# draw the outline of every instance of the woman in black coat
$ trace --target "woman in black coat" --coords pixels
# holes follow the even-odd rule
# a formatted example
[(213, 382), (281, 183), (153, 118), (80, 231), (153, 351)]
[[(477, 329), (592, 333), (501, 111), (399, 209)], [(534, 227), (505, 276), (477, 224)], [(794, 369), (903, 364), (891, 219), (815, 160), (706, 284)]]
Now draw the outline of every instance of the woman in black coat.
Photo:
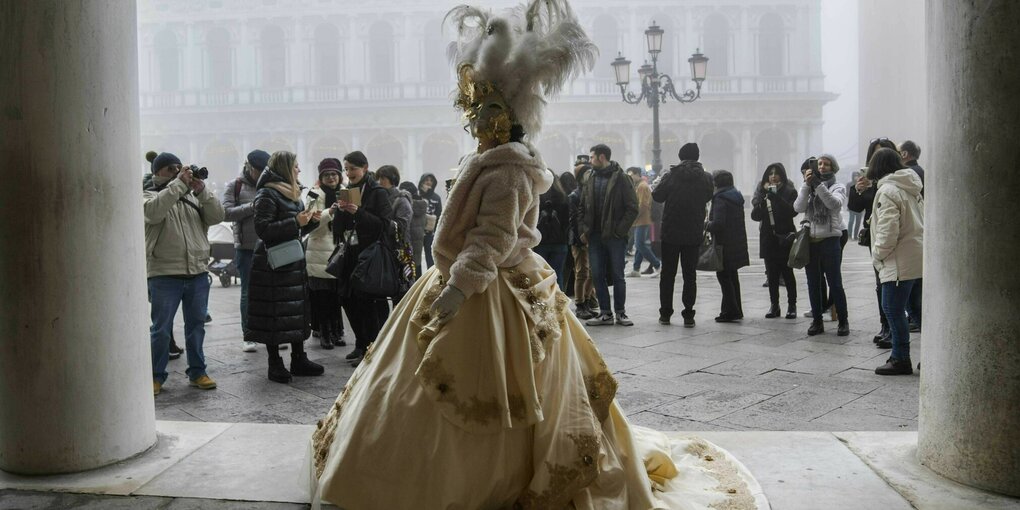
[(349, 319), (356, 338), (355, 349), (345, 358), (356, 366), (363, 358), (368, 348), (380, 331), (389, 314), (388, 299), (364, 295), (353, 289), (350, 283), (360, 252), (391, 231), (392, 214), (392, 203), (388, 192), (378, 184), (368, 172), (369, 161), (361, 151), (355, 151), (346, 155), (343, 160), (344, 169), (349, 181), (349, 189), (360, 189), (361, 205), (339, 200), (335, 206), (333, 226), (336, 237), (346, 243), (342, 276), (338, 279), (341, 295), (345, 301)]
[(553, 183), (549, 190), (540, 196), (539, 215), (537, 226), (542, 238), (539, 243), (532, 251), (544, 258), (556, 273), (558, 286), (562, 291), (565, 287), (565, 274), (564, 267), (569, 247), (569, 207), (566, 193), (559, 181), (559, 177), (554, 174)]
[(706, 230), (712, 234), (715, 244), (722, 247), (724, 268), (716, 274), (722, 291), (721, 313), (715, 318), (716, 322), (733, 322), (743, 318), (738, 272), (739, 268), (749, 266), (749, 259), (743, 209), (744, 199), (740, 192), (735, 189), (732, 174), (725, 170), (718, 170), (712, 173), (715, 189)]
[[(269, 361), (268, 378), (274, 382), (288, 383), (292, 375), (315, 376), (324, 374), (323, 367), (309, 360), (302, 344), (311, 333), (308, 319), (305, 260), (303, 256), (295, 262), (273, 269), (269, 264), (267, 248), (298, 239), (318, 226), (318, 213), (306, 212), (300, 200), (300, 188), (297, 182), (299, 170), (295, 154), (279, 150), (272, 155), (256, 186), (257, 190), (253, 203), (255, 231), (259, 238), (253, 255), (248, 306), (248, 325), (244, 340), (266, 344)], [(288, 343), (292, 346), (290, 372), (284, 365), (279, 353), (280, 345)]]
[(788, 299), (787, 319), (796, 319), (797, 288), (793, 269), (787, 265), (792, 242), (791, 235), (797, 231), (793, 220), (797, 213), (792, 207), (798, 193), (796, 187), (788, 178), (783, 163), (772, 163), (766, 169), (752, 199), (751, 219), (760, 223), (760, 257), (764, 260), (768, 282), (771, 307), (765, 318), (778, 318), (781, 314), (779, 303), (779, 281), (785, 282)]

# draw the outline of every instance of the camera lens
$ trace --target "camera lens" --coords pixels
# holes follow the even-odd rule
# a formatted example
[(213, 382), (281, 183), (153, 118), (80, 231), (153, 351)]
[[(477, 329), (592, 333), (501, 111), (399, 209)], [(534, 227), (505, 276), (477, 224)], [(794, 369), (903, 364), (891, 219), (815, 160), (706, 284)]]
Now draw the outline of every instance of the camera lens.
[(209, 175), (207, 167), (203, 167), (195, 169), (193, 168), (193, 175), (198, 178), (202, 180), (207, 180)]

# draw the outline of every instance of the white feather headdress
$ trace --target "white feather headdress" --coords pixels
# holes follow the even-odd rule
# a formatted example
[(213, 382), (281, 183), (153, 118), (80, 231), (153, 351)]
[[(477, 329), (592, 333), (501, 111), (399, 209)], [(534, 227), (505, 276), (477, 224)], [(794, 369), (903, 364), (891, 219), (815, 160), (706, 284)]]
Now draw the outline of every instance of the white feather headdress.
[(449, 10), (445, 21), (452, 23), (458, 34), (458, 40), (450, 45), (449, 57), (458, 71), (466, 65), (472, 66), (474, 79), (490, 82), (500, 91), (513, 112), (514, 118), (530, 136), (538, 133), (541, 127), (545, 98), (557, 95), (566, 82), (591, 69), (598, 55), (598, 50), (579, 23), (567, 0), (533, 0), (503, 15), (497, 15), (477, 7), (462, 5)]

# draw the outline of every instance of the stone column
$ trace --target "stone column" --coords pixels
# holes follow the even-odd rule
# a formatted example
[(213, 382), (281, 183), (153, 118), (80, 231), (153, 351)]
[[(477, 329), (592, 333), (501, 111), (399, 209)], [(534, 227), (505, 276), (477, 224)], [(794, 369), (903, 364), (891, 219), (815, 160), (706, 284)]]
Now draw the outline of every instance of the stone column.
[(927, 157), (925, 224), (924, 339), (922, 361), (918, 453), (921, 463), (948, 478), (980, 488), (1020, 497), (1020, 356), (1020, 316), (1015, 312), (1020, 291), (1020, 274), (1015, 267), (1020, 257), (1020, 224), (1012, 207), (1020, 182), (1016, 168), (1016, 142), (1020, 137), (1017, 86), (1020, 81), (1020, 33), (1014, 29), (1020, 22), (1020, 6), (1012, 2), (960, 2), (953, 0), (929, 0), (926, 7), (929, 84), (928, 110), (932, 121), (928, 139), (935, 141)]
[(147, 449), (156, 442), (151, 376), (141, 191), (138, 95), (136, 6), (134, 1), (70, 2), (59, 0), (22, 0), (4, 3), (0, 20), (0, 77), (0, 163), (16, 184), (16, 192), (6, 193), (0, 204), (0, 394), (0, 469), (21, 474), (48, 474), (88, 470), (125, 459)]

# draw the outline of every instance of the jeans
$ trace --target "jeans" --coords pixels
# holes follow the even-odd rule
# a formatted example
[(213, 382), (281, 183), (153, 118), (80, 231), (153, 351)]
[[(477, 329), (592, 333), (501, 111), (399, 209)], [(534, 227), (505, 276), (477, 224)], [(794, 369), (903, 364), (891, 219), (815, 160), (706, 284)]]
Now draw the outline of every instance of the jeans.
[(849, 211), (848, 228), (849, 233), (851, 238), (855, 240), (858, 239), (858, 232), (861, 225), (863, 217), (863, 213), (859, 212)]
[[(599, 234), (591, 234), (589, 241), (589, 253), (591, 268), (591, 273), (601, 313), (605, 315), (611, 315), (614, 308), (617, 313), (625, 313), (626, 285), (624, 274), (626, 243), (627, 239), (604, 238)], [(612, 272), (613, 288), (613, 297), (611, 303), (606, 276), (606, 265), (610, 266)]]
[(915, 279), (907, 304), (906, 309), (910, 323), (920, 326), (922, 323), (922, 289), (923, 279)]
[(882, 305), (889, 323), (892, 339), (892, 350), (891, 357), (896, 360), (905, 361), (910, 359), (909, 342), (909, 324), (905, 314), (905, 309), (916, 280), (896, 281), (882, 283)]
[(806, 270), (808, 290), (813, 320), (821, 321), (826, 308), (822, 294), (823, 276), (828, 288), (829, 297), (833, 302), (841, 322), (846, 321), (848, 317), (846, 296), (843, 287), (841, 273), (842, 251), (839, 237), (833, 237), (810, 243), (810, 258)]
[(151, 303), (150, 341), (153, 373), (153, 381), (163, 384), (169, 375), (166, 370), (169, 358), (169, 349), (174, 319), (179, 305), (183, 305), (185, 345), (188, 366), (186, 373), (192, 382), (207, 373), (203, 350), (207, 309), (210, 284), (208, 275), (204, 273), (193, 277), (185, 278), (162, 276), (148, 278), (148, 287)]
[(720, 316), (728, 318), (743, 318), (738, 271), (736, 270), (725, 270), (716, 273), (719, 284), (722, 292)]
[(638, 272), (644, 259), (648, 260), (653, 268), (660, 268), (661, 262), (656, 256), (651, 248), (650, 235), (650, 230), (651, 224), (633, 227), (635, 253), (633, 263), (633, 270)]
[[(426, 263), (428, 267), (434, 266), (434, 260), (432, 251), (432, 247), (434, 238), (434, 233), (426, 233), (423, 239), (423, 249)], [(423, 274), (426, 268), (420, 269), (420, 273)]]
[(568, 248), (568, 244), (549, 244), (545, 245), (539, 245), (532, 249), (534, 252), (542, 257), (554, 270), (557, 276), (557, 282), (561, 291), (564, 290), (565, 281), (564, 268), (564, 264), (567, 256)]
[(235, 264), (241, 280), (241, 289), (240, 306), (242, 333), (247, 332), (248, 305), (250, 276), (254, 250), (235, 249)]
[(681, 298), (684, 309), (682, 313), (685, 317), (689, 316), (693, 317), (697, 291), (697, 279), (696, 270), (699, 249), (698, 245), (681, 246), (662, 241), (662, 271), (660, 275), (660, 317), (668, 319), (673, 315), (673, 297), (678, 264), (681, 268), (682, 278), (682, 294)]
[(575, 303), (584, 303), (589, 299), (595, 297), (595, 293), (591, 277), (588, 250), (587, 246), (572, 246), (571, 248), (574, 261), (574, 297)]

